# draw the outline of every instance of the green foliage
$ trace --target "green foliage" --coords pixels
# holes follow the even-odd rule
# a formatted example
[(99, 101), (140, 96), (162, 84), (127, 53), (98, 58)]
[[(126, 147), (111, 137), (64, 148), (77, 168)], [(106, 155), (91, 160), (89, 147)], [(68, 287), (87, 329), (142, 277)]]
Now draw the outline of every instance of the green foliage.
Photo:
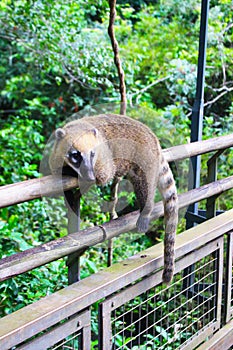
[(2, 127), (0, 131), (0, 148), (3, 150), (0, 161), (0, 181), (2, 185), (5, 184), (20, 181), (39, 176), (38, 170), (38, 166), (41, 159), (44, 146), (43, 142), (44, 138), (42, 135), (42, 125), (41, 121), (33, 120), (17, 117), (10, 117), (5, 125), (2, 122)]
[[(34, 117), (46, 120), (48, 134), (54, 126), (54, 118), (57, 125), (65, 116), (82, 108), (84, 104), (89, 104), (119, 100), (117, 89), (118, 80), (113, 62), (110, 43), (107, 36), (108, 14), (108, 4), (106, 0), (97, 2), (91, 1), (87, 2), (67, 3), (48, 1), (29, 2), (25, 1), (0, 1), (2, 13), (0, 20), (3, 30), (0, 41), (0, 46), (3, 52), (2, 63), (0, 67), (3, 77), (1, 85), (2, 91), (2, 106), (21, 107)], [(185, 114), (189, 113), (193, 102), (195, 87), (200, 11), (200, 1), (182, 2), (182, 5), (175, 0), (157, 3), (145, 1), (131, 3), (125, 1), (119, 2), (118, 11), (120, 15), (117, 19), (115, 29), (121, 48), (121, 54), (127, 79), (128, 95), (137, 97), (137, 102), (146, 102), (154, 108), (170, 109), (170, 106), (176, 106), (178, 113)], [(208, 87), (206, 94), (208, 101), (217, 95), (216, 87), (232, 80), (232, 34), (231, 19), (232, 9), (231, 0), (226, 0), (211, 4), (209, 24), (209, 42), (207, 56), (207, 81)], [(232, 101), (227, 93), (220, 103), (208, 106), (207, 115), (213, 111), (220, 119)]]
[(33, 302), (66, 286), (67, 284), (67, 268), (63, 260), (59, 260), (49, 264), (40, 268), (35, 269), (27, 273), (1, 283), (0, 286), (0, 316), (2, 316), (13, 312)]
[[(165, 113), (173, 111), (178, 114), (176, 120), (173, 113), (169, 115), (174, 121), (173, 125), (180, 127), (183, 123), (183, 115), (189, 115), (194, 102), (196, 82), (196, 72), (198, 49), (199, 21), (200, 17), (200, 1), (182, 2), (182, 5), (175, 0), (146, 7), (137, 15), (137, 21), (123, 42), (124, 49), (122, 53), (126, 61), (131, 62), (131, 67), (135, 67), (134, 72), (134, 79), (128, 88), (135, 101), (140, 103), (143, 101), (148, 103), (155, 109), (163, 109)], [(226, 116), (232, 101), (232, 40), (232, 5), (231, 0), (217, 2), (219, 5), (212, 4), (209, 16), (209, 38), (207, 54), (207, 63), (206, 76), (207, 86), (205, 94), (208, 105), (205, 111), (207, 117), (214, 113), (216, 120), (222, 122)], [(124, 32), (124, 27), (128, 26), (128, 21), (122, 21), (120, 31)], [(220, 93), (225, 89), (226, 93), (221, 98)], [(215, 103), (209, 102), (218, 97)], [(231, 90), (226, 90), (230, 86)], [(185, 136), (189, 135), (189, 130)]]
[(95, 224), (97, 225), (109, 220), (109, 215), (108, 213), (103, 211), (103, 203), (104, 199), (101, 195), (102, 191), (99, 187), (94, 187), (89, 190), (81, 200), (81, 212), (83, 222), (82, 227), (86, 227)]
[(1, 10), (0, 23), (3, 30), (0, 39), (0, 46), (3, 56), (0, 68), (2, 73), (0, 105), (6, 110), (9, 105), (13, 111), (19, 108), (23, 109), (27, 116), (44, 120), (49, 135), (55, 124), (64, 119), (66, 113), (77, 112), (85, 103), (95, 103), (101, 99), (103, 92), (111, 94), (114, 89), (113, 82), (117, 79), (116, 72), (112, 58), (112, 53), (110, 43), (107, 37), (106, 29), (99, 23), (91, 22), (89, 16), (94, 16), (98, 13), (102, 20), (103, 10), (107, 5), (106, 1), (100, 2), (96, 6), (93, 1), (87, 4), (85, 1), (71, 2), (38, 1), (34, 2), (22, 1), (0, 1)]

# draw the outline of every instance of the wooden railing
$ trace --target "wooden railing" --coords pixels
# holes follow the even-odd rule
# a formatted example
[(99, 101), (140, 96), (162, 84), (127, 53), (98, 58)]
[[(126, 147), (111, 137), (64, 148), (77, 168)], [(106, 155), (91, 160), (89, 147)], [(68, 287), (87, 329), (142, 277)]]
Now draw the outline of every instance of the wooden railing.
[[(107, 240), (134, 229), (138, 215), (137, 211), (118, 218), (105, 224), (70, 234), (64, 237), (14, 255), (5, 258), (0, 261), (0, 280), (4, 280), (70, 254), (80, 252), (85, 248)], [(0, 188), (0, 207), (4, 207), (46, 196), (61, 192), (78, 186), (78, 180), (67, 176), (62, 178), (49, 176), (5, 186)], [(0, 349), (6, 349), (28, 339), (42, 330), (41, 326), (31, 329), (31, 324), (40, 324), (41, 320), (36, 303), (24, 309), (26, 310), (37, 310), (30, 321), (22, 320), (24, 311), (20, 310), (15, 313), (0, 320)], [(193, 156), (216, 151), (223, 150), (233, 146), (233, 135), (228, 135), (200, 142), (172, 147), (163, 151), (166, 158), (169, 162), (181, 160)], [(199, 188), (179, 195), (179, 207), (183, 208), (193, 203), (209, 198), (215, 198), (223, 192), (233, 188), (233, 175), (229, 177), (207, 184)], [(43, 323), (46, 327), (59, 322), (63, 319), (72, 315), (64, 311), (66, 308), (66, 300), (60, 299), (63, 304), (58, 307), (63, 316), (56, 317), (56, 322), (53, 318), (51, 310), (51, 318), (49, 322)], [(218, 219), (219, 224), (218, 229), (222, 225), (224, 228), (222, 235), (232, 230), (232, 212), (228, 215), (222, 216), (223, 223)], [(42, 300), (38, 303), (38, 307), (52, 309), (58, 313), (57, 305), (53, 304), (52, 297)], [(163, 204), (160, 202), (155, 204), (152, 216), (152, 220), (163, 215)], [(181, 255), (192, 254), (192, 250), (195, 249), (191, 238), (183, 251)], [(213, 240), (220, 235), (203, 234), (204, 240)], [(74, 288), (80, 288), (80, 293), (85, 283), (81, 281), (76, 284)], [(153, 248), (155, 255), (160, 254), (161, 247), (159, 245)], [(75, 313), (82, 312), (88, 305), (77, 307)], [(73, 290), (71, 285), (65, 292), (61, 291), (59, 295), (67, 294)], [(108, 280), (98, 281), (103, 284), (103, 288), (108, 288)], [(162, 261), (159, 257), (159, 264), (154, 265), (154, 268), (162, 267)], [(29, 345), (24, 345), (21, 349), (34, 349)], [(148, 263), (142, 259), (140, 267)], [(16, 340), (19, 334), (23, 335), (18, 342)], [(94, 296), (95, 291), (94, 284), (91, 284)], [(228, 304), (232, 302), (232, 295), (228, 299)], [(160, 278), (155, 281), (155, 285), (161, 282)], [(89, 304), (91, 305), (94, 299), (90, 297)], [(195, 231), (195, 227), (192, 232), (195, 241)], [(104, 292), (101, 298), (110, 294)], [(126, 284), (134, 282), (126, 279)], [(89, 349), (83, 346), (76, 349)], [(190, 234), (188, 230), (182, 237)], [(219, 318), (216, 329), (220, 327)], [(142, 276), (136, 275), (135, 281)], [(49, 313), (45, 318), (49, 321)], [(90, 288), (88, 295), (92, 293)], [(211, 333), (215, 333), (213, 327)], [(98, 279), (97, 275), (93, 280)], [(111, 269), (114, 271), (114, 265)], [(124, 278), (127, 278), (127, 272)], [(124, 286), (118, 286), (119, 289)], [(208, 228), (208, 224), (204, 227)], [(76, 296), (78, 298), (79, 291)], [(232, 239), (230, 245), (232, 245)]]
[[(122, 233), (132, 230), (136, 227), (138, 212), (132, 212), (113, 221), (71, 234), (67, 236), (5, 258), (0, 261), (0, 281), (27, 271), (78, 251), (82, 251), (85, 248), (115, 237)], [(78, 180), (67, 176), (63, 178), (59, 177), (47, 176), (42, 178), (25, 181), (0, 188), (0, 208), (30, 200), (57, 193), (61, 193), (61, 189), (65, 190), (73, 188), (78, 186)], [(169, 148), (163, 151), (166, 158), (169, 162), (181, 160), (193, 156), (224, 149), (233, 146), (233, 135), (224, 136), (190, 144), (182, 145)], [(216, 195), (228, 190), (233, 187), (233, 176), (211, 183), (194, 190), (179, 195), (179, 207), (183, 208), (191, 204)], [(163, 205), (160, 201), (154, 207), (151, 219), (155, 219), (163, 215)]]
[[(59, 177), (46, 176), (38, 179), (29, 180), (0, 187), (0, 208), (32, 200), (44, 196), (48, 196), (52, 194), (59, 193), (62, 189), (67, 190), (78, 186), (78, 182), (76, 178), (65, 176), (63, 178)], [(168, 162), (182, 160), (190, 157), (228, 148), (233, 146), (233, 135), (228, 135), (188, 144), (176, 146), (163, 150), (163, 154)]]

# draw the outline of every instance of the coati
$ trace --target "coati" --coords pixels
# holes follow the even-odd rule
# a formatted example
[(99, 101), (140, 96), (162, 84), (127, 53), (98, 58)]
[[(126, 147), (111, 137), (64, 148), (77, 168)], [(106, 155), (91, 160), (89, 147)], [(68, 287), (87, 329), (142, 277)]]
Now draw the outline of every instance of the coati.
[(164, 159), (158, 139), (149, 128), (140, 122), (126, 116), (111, 114), (102, 114), (97, 116), (85, 117), (68, 123), (62, 128), (55, 130), (55, 143), (49, 161), (52, 174), (61, 174), (64, 168), (68, 167), (78, 174), (80, 189), (86, 189), (94, 182), (98, 185), (104, 185), (116, 177), (128, 176), (133, 185), (140, 209), (140, 214), (136, 224), (138, 232), (147, 232), (149, 225), (150, 217), (154, 204), (155, 191), (157, 186), (162, 196), (164, 205), (165, 227), (164, 254), (164, 262), (163, 281), (167, 283), (171, 281), (174, 270), (174, 247), (177, 223), (178, 221), (178, 201), (176, 188), (172, 173), (166, 160)]

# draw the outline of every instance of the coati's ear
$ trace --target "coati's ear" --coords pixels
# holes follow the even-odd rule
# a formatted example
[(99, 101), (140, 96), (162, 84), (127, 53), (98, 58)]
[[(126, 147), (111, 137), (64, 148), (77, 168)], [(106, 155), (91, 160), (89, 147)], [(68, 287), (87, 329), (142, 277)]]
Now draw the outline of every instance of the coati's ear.
[(57, 140), (59, 140), (65, 137), (66, 133), (66, 131), (64, 129), (60, 128), (59, 128), (55, 130), (55, 136)]
[(94, 128), (91, 130), (94, 136), (97, 137), (98, 135), (98, 130), (95, 128)]

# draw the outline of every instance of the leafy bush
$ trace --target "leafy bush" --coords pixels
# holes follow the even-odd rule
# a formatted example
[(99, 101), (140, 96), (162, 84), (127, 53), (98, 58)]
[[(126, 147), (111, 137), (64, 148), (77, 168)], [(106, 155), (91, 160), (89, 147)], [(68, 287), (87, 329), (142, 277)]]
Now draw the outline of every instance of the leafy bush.
[(13, 183), (16, 182), (39, 176), (38, 168), (44, 146), (43, 142), (44, 138), (42, 135), (42, 121), (22, 119), (18, 116), (9, 118), (6, 124), (2, 123), (2, 127), (0, 131), (0, 147), (3, 151), (0, 160), (0, 178), (1, 184)]

